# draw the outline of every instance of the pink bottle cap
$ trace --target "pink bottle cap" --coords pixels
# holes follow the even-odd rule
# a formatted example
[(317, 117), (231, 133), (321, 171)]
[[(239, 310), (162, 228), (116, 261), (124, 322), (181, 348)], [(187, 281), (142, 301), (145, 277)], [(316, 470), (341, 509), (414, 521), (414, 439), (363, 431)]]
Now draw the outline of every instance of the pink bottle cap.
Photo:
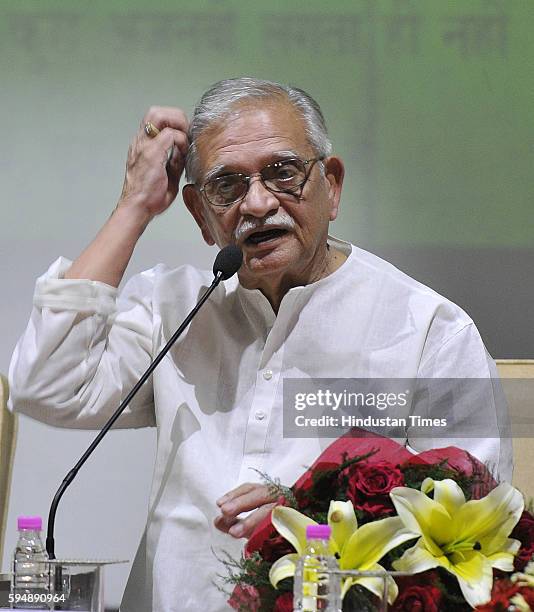
[(307, 539), (320, 539), (329, 540), (331, 533), (331, 527), (328, 525), (322, 525), (308, 525), (306, 528), (306, 535)]
[(42, 518), (39, 516), (18, 516), (18, 528), (19, 530), (23, 529), (41, 531), (42, 527)]

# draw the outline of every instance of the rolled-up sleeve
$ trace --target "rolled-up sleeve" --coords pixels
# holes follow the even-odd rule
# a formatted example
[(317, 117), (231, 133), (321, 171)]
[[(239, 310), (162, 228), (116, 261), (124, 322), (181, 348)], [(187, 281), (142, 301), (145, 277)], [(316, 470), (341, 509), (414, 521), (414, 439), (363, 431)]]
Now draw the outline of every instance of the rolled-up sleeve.
[[(119, 296), (117, 289), (100, 282), (61, 278), (72, 263), (64, 258), (60, 258), (37, 280), (30, 320), (14, 351), (9, 371), (10, 393), (10, 408), (39, 420), (55, 426), (89, 429), (100, 428), (116, 409), (123, 397), (127, 394), (150, 363), (153, 352), (153, 321), (151, 304), (155, 274), (151, 271), (132, 277)], [(117, 422), (117, 427), (142, 427), (155, 425), (152, 384), (149, 379)]]

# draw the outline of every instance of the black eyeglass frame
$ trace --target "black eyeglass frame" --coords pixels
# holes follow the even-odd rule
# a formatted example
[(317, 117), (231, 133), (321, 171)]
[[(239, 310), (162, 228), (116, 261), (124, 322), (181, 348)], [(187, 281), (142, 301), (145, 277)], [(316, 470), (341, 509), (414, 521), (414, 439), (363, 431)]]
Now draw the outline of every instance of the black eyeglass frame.
[[(299, 158), (291, 158), (277, 161), (267, 165), (258, 172), (250, 175), (246, 175), (242, 173), (231, 173), (224, 175), (215, 177), (206, 182), (202, 187), (196, 187), (210, 205), (218, 209), (226, 209), (242, 201), (246, 196), (250, 188), (250, 182), (251, 178), (258, 176), (266, 189), (273, 193), (286, 193), (292, 195), (296, 195), (300, 198), (304, 188), (309, 178), (314, 165), (317, 161), (322, 161), (326, 158), (322, 156), (320, 157), (303, 160)], [(262, 173), (276, 165), (291, 163), (292, 162), (298, 162), (305, 165), (305, 174), (301, 183), (290, 189), (275, 189), (268, 186), (265, 181), (270, 179), (265, 179)], [(210, 200), (205, 191), (207, 185), (222, 178), (226, 178), (229, 176), (235, 176), (240, 177), (247, 187), (242, 196), (233, 201), (226, 204), (215, 204)]]

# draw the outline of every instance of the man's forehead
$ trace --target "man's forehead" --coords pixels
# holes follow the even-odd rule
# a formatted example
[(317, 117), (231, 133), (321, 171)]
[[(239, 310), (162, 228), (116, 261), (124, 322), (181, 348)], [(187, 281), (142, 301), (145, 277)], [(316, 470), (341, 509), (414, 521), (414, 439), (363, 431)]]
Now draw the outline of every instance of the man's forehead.
[(261, 104), (243, 104), (236, 108), (222, 121), (209, 128), (198, 138), (197, 147), (200, 162), (204, 172), (212, 174), (213, 168), (221, 166), (231, 168), (233, 163), (237, 166), (262, 163), (270, 163), (278, 155), (280, 159), (291, 157), (301, 157), (310, 151), (305, 129), (305, 124), (299, 112), (287, 103), (265, 103)]

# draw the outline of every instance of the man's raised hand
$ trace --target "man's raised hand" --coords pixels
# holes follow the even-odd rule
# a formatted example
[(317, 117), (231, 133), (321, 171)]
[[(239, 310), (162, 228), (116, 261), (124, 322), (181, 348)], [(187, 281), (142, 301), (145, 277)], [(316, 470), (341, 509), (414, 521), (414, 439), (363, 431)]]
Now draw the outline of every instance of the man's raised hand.
[[(177, 195), (180, 178), (184, 168), (188, 145), (187, 137), (188, 121), (181, 109), (166, 107), (151, 107), (145, 116), (140, 128), (129, 149), (125, 178), (122, 193), (115, 210), (95, 237), (64, 274), (66, 279), (87, 279), (101, 282), (118, 287), (138, 241), (150, 221), (169, 207)], [(148, 136), (144, 127), (150, 121), (159, 131), (155, 137)], [(173, 151), (170, 159), (167, 151)]]
[[(184, 169), (188, 145), (187, 135), (188, 121), (183, 111), (177, 108), (154, 106), (148, 110), (140, 124), (140, 128), (129, 148), (123, 188), (118, 207), (135, 207), (150, 219), (166, 210), (174, 200), (178, 192), (180, 178)], [(154, 137), (149, 136), (145, 130), (146, 123), (152, 123), (160, 132)]]

